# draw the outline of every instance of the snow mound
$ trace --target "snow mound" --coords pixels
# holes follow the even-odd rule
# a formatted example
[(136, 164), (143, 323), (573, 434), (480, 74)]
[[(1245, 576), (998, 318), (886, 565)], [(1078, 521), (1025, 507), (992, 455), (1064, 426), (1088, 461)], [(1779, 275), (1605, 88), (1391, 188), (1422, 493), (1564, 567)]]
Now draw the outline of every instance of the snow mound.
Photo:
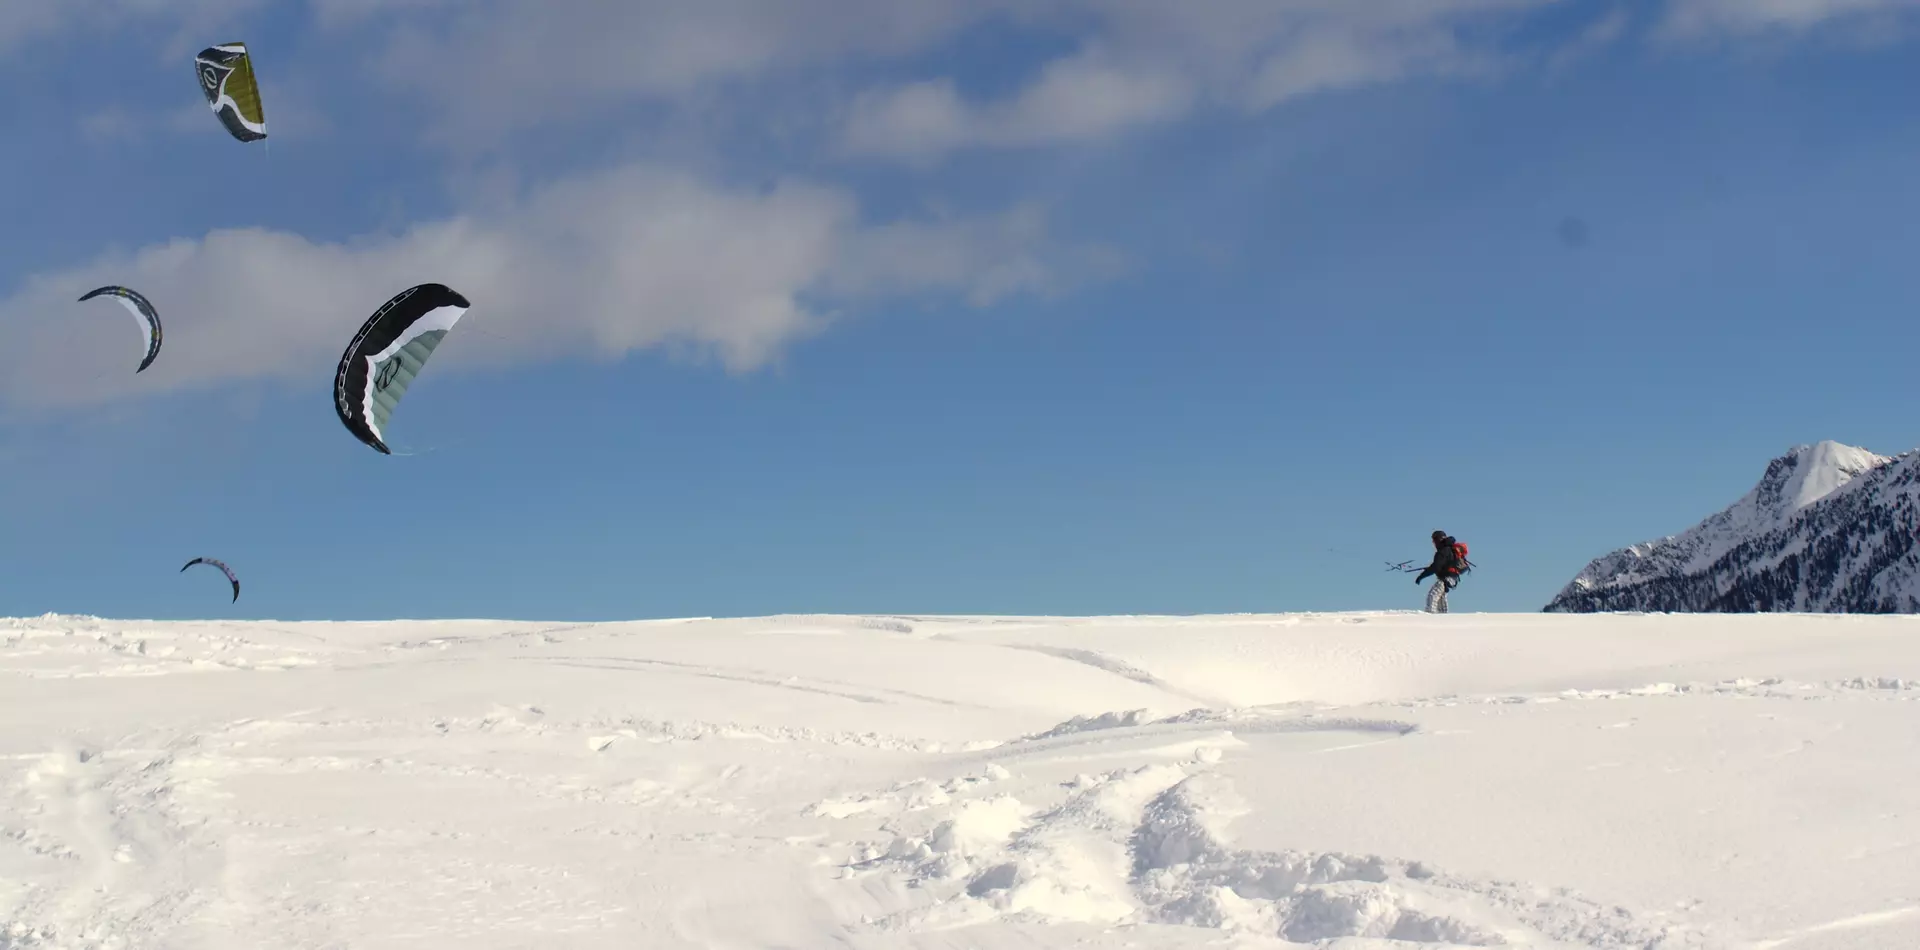
[(1682, 925), (1638, 920), (1632, 913), (1571, 894), (1450, 875), (1421, 862), (1342, 853), (1238, 849), (1227, 844), (1226, 825), (1249, 809), (1229, 785), (1195, 764), (1157, 764), (1118, 770), (1070, 782), (1058, 804), (1037, 808), (1010, 797), (966, 802), (924, 834), (870, 847), (847, 871), (855, 875), (885, 873), (904, 876), (908, 888), (933, 895), (930, 904), (871, 922), (876, 932), (907, 933), (983, 924), (1002, 917), (1119, 926), (1177, 926), (1279, 938), (1300, 945), (1360, 937), (1447, 947), (1572, 945), (1617, 948), (1709, 946), (1706, 936)]

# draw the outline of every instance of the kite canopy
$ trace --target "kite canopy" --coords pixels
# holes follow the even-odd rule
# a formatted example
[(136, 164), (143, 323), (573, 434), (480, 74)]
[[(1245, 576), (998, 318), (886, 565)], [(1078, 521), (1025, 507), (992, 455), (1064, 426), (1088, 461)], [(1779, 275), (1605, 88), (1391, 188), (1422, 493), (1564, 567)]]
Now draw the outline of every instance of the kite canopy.
[(232, 585), (232, 602), (236, 602), (240, 589), (240, 583), (232, 570), (222, 561), (210, 558), (196, 557), (188, 562), (181, 568), (182, 572), (197, 564), (206, 564), (216, 567), (224, 573)]
[(195, 62), (201, 88), (210, 106), (230, 134), (239, 141), (250, 142), (266, 138), (266, 128), (263, 108), (250, 56), (244, 43), (236, 42), (205, 48), (196, 57)]
[(383, 440), (383, 432), (395, 407), (442, 339), (471, 305), (465, 297), (441, 283), (416, 285), (392, 298), (365, 322), (341, 358), (335, 381), (336, 413), (354, 437), (384, 454), (393, 454)]
[(160, 349), (162, 341), (161, 323), (156, 310), (148, 299), (137, 291), (121, 286), (105, 286), (90, 291), (78, 299), (82, 302), (100, 296), (112, 296), (134, 316), (138, 322), (145, 345), (145, 355), (135, 372), (144, 371), (154, 360)]

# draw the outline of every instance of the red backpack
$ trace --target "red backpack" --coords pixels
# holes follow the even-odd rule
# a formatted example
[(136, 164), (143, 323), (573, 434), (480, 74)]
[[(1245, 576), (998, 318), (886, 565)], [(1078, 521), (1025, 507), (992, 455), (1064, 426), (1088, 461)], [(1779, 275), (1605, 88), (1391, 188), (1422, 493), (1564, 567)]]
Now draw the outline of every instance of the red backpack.
[(1468, 559), (1468, 545), (1464, 542), (1455, 540), (1452, 547), (1457, 560), (1453, 573), (1462, 574), (1469, 572), (1472, 568), (1472, 564)]

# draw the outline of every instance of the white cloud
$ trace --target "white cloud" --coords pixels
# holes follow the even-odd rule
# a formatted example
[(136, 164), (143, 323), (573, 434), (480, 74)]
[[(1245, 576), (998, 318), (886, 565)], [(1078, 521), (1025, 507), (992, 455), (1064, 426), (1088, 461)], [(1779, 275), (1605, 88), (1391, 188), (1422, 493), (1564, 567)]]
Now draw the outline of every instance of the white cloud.
[(164, 51), (171, 56), (191, 42), (191, 35), (226, 27), (245, 14), (263, 6), (265, 0), (5, 0), (0, 3), (0, 53), (10, 53), (21, 44), (75, 29), (109, 30), (136, 24), (144, 29), (156, 23), (169, 29)]
[(1425, 75), (1443, 76), (1478, 71), (1497, 55), (1468, 49), (1444, 26), (1423, 23), (1414, 26), (1377, 32), (1346, 27), (1317, 30), (1300, 37), (1282, 52), (1267, 56), (1258, 66), (1244, 93), (1245, 105), (1256, 110), (1267, 109), (1286, 101), (1320, 92), (1370, 85)]
[(1588, 24), (1573, 41), (1555, 52), (1549, 59), (1550, 68), (1563, 69), (1620, 42), (1633, 24), (1631, 15), (1625, 7), (1615, 6)]
[(645, 100), (672, 101), (734, 81), (756, 81), (802, 69), (901, 60), (989, 21), (1075, 38), (1078, 49), (1040, 67), (1025, 87), (1001, 100), (970, 102), (947, 77), (931, 77), (870, 90), (853, 104), (841, 142), (849, 151), (921, 159), (966, 146), (1011, 147), (1091, 139), (1182, 116), (1203, 103), (1258, 110), (1313, 91), (1482, 68), (1496, 50), (1477, 48), (1455, 32), (1490, 17), (1540, 8), (1555, 0), (974, 0), (716, 0), (705, 2), (566, 0), (313, 0), (323, 23), (340, 26), (399, 21), (378, 70), (399, 89), (428, 97), (438, 132), (469, 140), (536, 125), (571, 121), (615, 102)]
[[(732, 370), (752, 369), (775, 357), (783, 345), (822, 328), (826, 320), (812, 301), (857, 303), (877, 296), (937, 292), (987, 302), (1009, 293), (1050, 290), (1087, 273), (1084, 261), (1050, 245), (1040, 219), (1031, 213), (933, 223), (862, 224), (853, 201), (838, 190), (792, 181), (761, 192), (726, 190), (682, 174), (638, 165), (552, 185), (491, 213), (419, 225), (399, 234), (328, 243), (261, 229), (225, 230), (108, 256), (72, 270), (32, 278), (0, 305), (0, 322), (11, 343), (0, 355), (0, 399), (15, 409), (102, 403), (155, 391), (202, 387), (236, 379), (302, 379), (325, 386), (344, 346), (360, 323), (391, 295), (417, 282), (446, 282), (473, 299), (474, 309), (437, 363), (509, 362), (579, 353), (613, 355), (660, 345), (688, 345), (714, 353)], [(152, 298), (165, 321), (165, 346), (153, 367), (135, 377), (137, 338), (124, 311), (107, 301), (75, 302), (84, 291), (110, 282), (132, 286)]]
[[(122, 107), (112, 106), (79, 117), (76, 122), (83, 139), (96, 145), (117, 146), (144, 141), (150, 137), (194, 137), (227, 135), (218, 117), (189, 87), (189, 95), (171, 107), (148, 111), (130, 111)], [(309, 141), (327, 134), (334, 127), (331, 118), (318, 107), (320, 98), (304, 88), (284, 88), (264, 83), (260, 94), (265, 105), (271, 142)]]
[(1920, 10), (1920, 0), (1671, 0), (1664, 28), (1670, 36), (1692, 37), (1718, 33), (1752, 33), (1776, 29), (1803, 30), (1831, 22), (1865, 15), (1901, 13)]
[(441, 9), (451, 6), (447, 0), (310, 0), (317, 19), (323, 26), (334, 27), (362, 22), (381, 13), (406, 12)]
[(824, 289), (833, 294), (855, 298), (910, 293), (927, 286), (959, 290), (975, 306), (985, 306), (1018, 293), (1046, 294), (1063, 286), (1063, 282), (1115, 274), (1121, 263), (1113, 251), (1097, 247), (1063, 248), (1049, 244), (1044, 214), (1028, 206), (996, 215), (925, 222), (907, 221), (866, 228), (849, 236), (833, 269), (825, 276)]
[(851, 152), (923, 159), (963, 146), (1026, 146), (1096, 138), (1134, 126), (1165, 120), (1186, 111), (1195, 93), (1186, 78), (1170, 73), (1133, 72), (1115, 67), (1096, 51), (1051, 62), (1031, 85), (1009, 101), (980, 106), (964, 102), (949, 79), (930, 80), (866, 94), (855, 102), (844, 136), (844, 147)]
[(12, 0), (0, 5), (0, 51), (6, 51), (16, 44), (26, 39), (55, 32), (64, 25), (64, 14), (68, 7), (67, 0)]
[[(1041, 66), (1022, 89), (988, 101), (974, 100), (948, 77), (930, 75), (868, 89), (847, 112), (840, 144), (853, 152), (919, 160), (964, 147), (1016, 147), (1101, 138), (1212, 106), (1260, 111), (1302, 95), (1375, 83), (1484, 72), (1506, 61), (1499, 30), (1480, 29), (1562, 0), (769, 0), (306, 0), (317, 23), (370, 41), (371, 71), (402, 95), (422, 100), (431, 130), (445, 140), (477, 145), (515, 130), (585, 121), (630, 101), (705, 102), (717, 87), (880, 63), (902, 63), (989, 21), (1078, 42), (1077, 50)], [(261, 0), (9, 0), (0, 6), (0, 44), (67, 26), (151, 21), (203, 30), (264, 5)], [(1920, 9), (1920, 0), (1666, 0), (1669, 34), (1800, 28), (1857, 14)], [(1566, 57), (1544, 49), (1549, 62), (1570, 60), (1604, 39), (1587, 34), (1568, 41)]]
[[(1103, 138), (1211, 106), (1257, 112), (1301, 96), (1385, 82), (1487, 74), (1504, 68), (1518, 51), (1529, 61), (1563, 65), (1619, 39), (1628, 19), (1617, 8), (1571, 39), (1523, 52), (1505, 48), (1501, 27), (1531, 11), (1563, 5), (1564, 0), (791, 0), (626, 0), (311, 0), (324, 23), (340, 26), (401, 21), (381, 59), (380, 71), (400, 89), (427, 96), (439, 132), (470, 140), (546, 123), (574, 121), (606, 105), (638, 100), (678, 101), (732, 82), (759, 81), (805, 69), (903, 61), (991, 21), (1078, 42), (1076, 50), (1040, 67), (1024, 88), (986, 101), (968, 96), (952, 76), (929, 75), (870, 88), (853, 99), (838, 138), (843, 151), (922, 162), (967, 147), (1020, 147)], [(1669, 31), (1748, 31), (1769, 27), (1805, 27), (1850, 15), (1920, 8), (1920, 0), (1667, 0)]]
[(775, 71), (822, 64), (841, 65), (848, 56), (898, 56), (923, 49), (1006, 0), (705, 0), (467, 0), (458, 4), (423, 0), (312, 0), (323, 25), (362, 26), (384, 13), (402, 23), (379, 56), (377, 70), (399, 89), (428, 97), (437, 131), (460, 137), (486, 137), (511, 129), (572, 119), (624, 101), (678, 97), (709, 85), (761, 78)]
[(1005, 147), (1095, 138), (1129, 127), (1176, 118), (1205, 103), (1256, 112), (1311, 93), (1425, 75), (1446, 75), (1485, 69), (1493, 51), (1469, 48), (1456, 31), (1479, 18), (1538, 7), (1548, 0), (1376, 0), (1365, 4), (1324, 0), (1197, 0), (1175, 5), (1139, 0), (1108, 0), (1098, 3), (1063, 3), (1091, 22), (1091, 40), (1080, 51), (1047, 64), (1031, 83), (1006, 99), (981, 103), (964, 102), (947, 80), (928, 80), (865, 96), (854, 108), (843, 140), (853, 152), (922, 159), (962, 147)]
[(141, 118), (120, 108), (112, 107), (80, 117), (78, 123), (82, 136), (89, 142), (108, 145), (123, 145), (136, 142), (144, 137), (144, 123)]

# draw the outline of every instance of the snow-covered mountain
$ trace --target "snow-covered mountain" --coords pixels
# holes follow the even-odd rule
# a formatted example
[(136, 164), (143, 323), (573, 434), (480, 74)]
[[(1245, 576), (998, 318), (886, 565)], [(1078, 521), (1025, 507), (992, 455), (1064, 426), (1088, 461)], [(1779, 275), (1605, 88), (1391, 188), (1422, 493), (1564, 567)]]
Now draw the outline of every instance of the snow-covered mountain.
[(1544, 609), (1551, 612), (1594, 611), (1920, 613), (1920, 449), (1893, 458), (1830, 441), (1797, 447), (1770, 463), (1762, 480), (1739, 501), (1681, 534), (1624, 548), (1592, 561)]

